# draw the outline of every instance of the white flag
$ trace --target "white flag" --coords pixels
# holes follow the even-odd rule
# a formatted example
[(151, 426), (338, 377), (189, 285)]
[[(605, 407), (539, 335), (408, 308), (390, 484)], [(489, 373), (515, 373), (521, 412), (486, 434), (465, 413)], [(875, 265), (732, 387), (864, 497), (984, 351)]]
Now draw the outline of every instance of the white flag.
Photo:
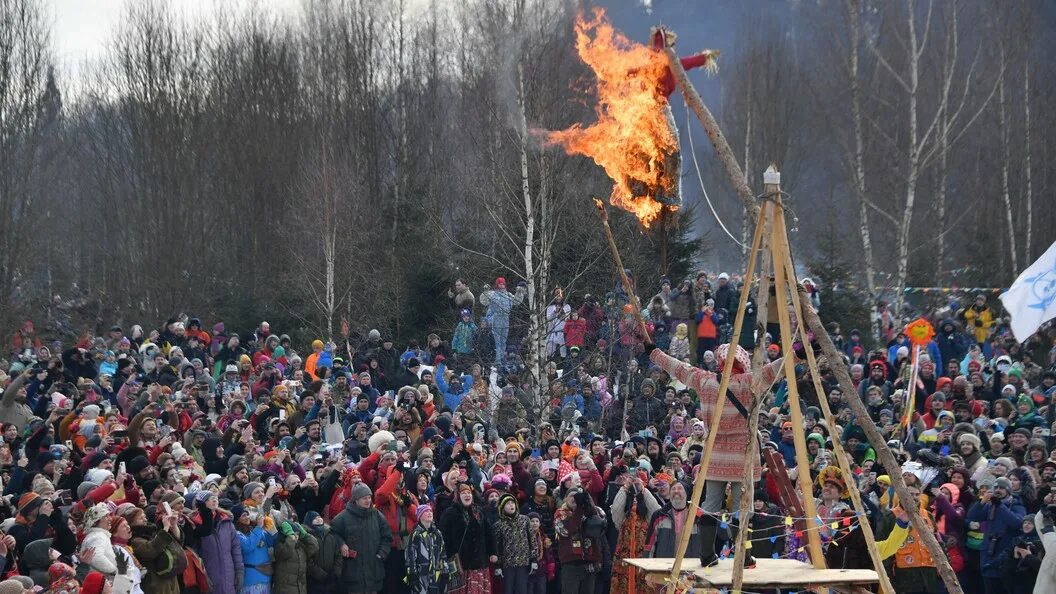
[(1056, 241), (1045, 253), (1019, 276), (1008, 290), (1000, 295), (1000, 299), (1011, 317), (1011, 328), (1016, 339), (1022, 342), (1037, 331), (1040, 326), (1047, 321), (1056, 317)]

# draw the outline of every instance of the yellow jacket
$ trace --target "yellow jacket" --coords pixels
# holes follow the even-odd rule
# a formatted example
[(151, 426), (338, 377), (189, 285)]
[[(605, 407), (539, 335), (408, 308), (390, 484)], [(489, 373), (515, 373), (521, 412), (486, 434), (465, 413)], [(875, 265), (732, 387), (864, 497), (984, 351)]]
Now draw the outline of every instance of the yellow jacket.
[(973, 304), (964, 310), (964, 316), (966, 323), (966, 330), (972, 332), (977, 343), (984, 343), (989, 335), (989, 331), (994, 322), (992, 311), (988, 305), (984, 305), (982, 310), (976, 310)]

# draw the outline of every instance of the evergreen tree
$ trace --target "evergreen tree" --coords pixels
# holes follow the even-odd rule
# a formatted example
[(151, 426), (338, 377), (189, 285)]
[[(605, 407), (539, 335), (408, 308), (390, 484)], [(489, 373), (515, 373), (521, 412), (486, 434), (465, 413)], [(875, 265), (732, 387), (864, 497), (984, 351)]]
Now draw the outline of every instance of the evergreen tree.
[(865, 348), (871, 348), (872, 336), (870, 329), (870, 304), (857, 281), (854, 268), (847, 257), (845, 247), (849, 242), (832, 222), (829, 226), (829, 232), (820, 235), (817, 256), (807, 265), (818, 289), (821, 302), (819, 315), (831, 332), (833, 322), (838, 324), (842, 334), (846, 338), (852, 329), (859, 329)]

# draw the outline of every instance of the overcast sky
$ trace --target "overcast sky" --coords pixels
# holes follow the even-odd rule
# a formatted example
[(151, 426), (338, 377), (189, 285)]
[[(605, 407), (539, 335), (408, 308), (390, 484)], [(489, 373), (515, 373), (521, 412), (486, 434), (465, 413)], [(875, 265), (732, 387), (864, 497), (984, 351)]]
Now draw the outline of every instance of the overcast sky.
[[(98, 59), (105, 53), (107, 41), (124, 12), (126, 0), (46, 0), (53, 24), (53, 45), (55, 49), (59, 68), (76, 80), (85, 63)], [(252, 4), (251, 0), (175, 0), (170, 4), (184, 17), (192, 20), (203, 14), (208, 15), (219, 5), (239, 7)], [(259, 5), (267, 6), (269, 10), (281, 14), (293, 15), (300, 6), (300, 0), (256, 0)]]

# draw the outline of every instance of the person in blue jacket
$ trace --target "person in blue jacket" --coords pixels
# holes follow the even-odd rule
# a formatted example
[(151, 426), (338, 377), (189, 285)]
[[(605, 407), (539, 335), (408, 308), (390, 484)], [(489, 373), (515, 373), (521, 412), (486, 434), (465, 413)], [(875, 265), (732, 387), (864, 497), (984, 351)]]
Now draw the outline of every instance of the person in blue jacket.
[(1012, 494), (1011, 482), (1007, 478), (999, 477), (991, 491), (982, 495), (978, 502), (972, 506), (966, 517), (969, 529), (983, 532), (984, 537), (980, 557), (981, 571), (984, 582), (984, 590), (987, 594), (1007, 592), (1003, 579), (1005, 562), (1012, 554), (1012, 550), (1024, 516), (1026, 511), (1019, 498)]
[(452, 379), (450, 382), (446, 380), (446, 361), (442, 361), (436, 366), (434, 375), (436, 386), (440, 391), (443, 398), (444, 406), (452, 411), (457, 410), (462, 400), (468, 392), (472, 389), (474, 381), (473, 376), (468, 374), (463, 374), (460, 379)]
[(479, 298), (480, 303), (487, 308), (486, 313), (482, 321), (486, 323), (491, 332), (494, 341), (495, 355), (495, 362), (498, 366), (504, 362), (506, 354), (506, 345), (510, 327), (510, 315), (513, 307), (521, 304), (526, 294), (526, 289), (522, 286), (518, 286), (515, 293), (510, 293), (506, 287), (506, 278), (498, 277), (495, 282), (495, 288), (483, 291)]

